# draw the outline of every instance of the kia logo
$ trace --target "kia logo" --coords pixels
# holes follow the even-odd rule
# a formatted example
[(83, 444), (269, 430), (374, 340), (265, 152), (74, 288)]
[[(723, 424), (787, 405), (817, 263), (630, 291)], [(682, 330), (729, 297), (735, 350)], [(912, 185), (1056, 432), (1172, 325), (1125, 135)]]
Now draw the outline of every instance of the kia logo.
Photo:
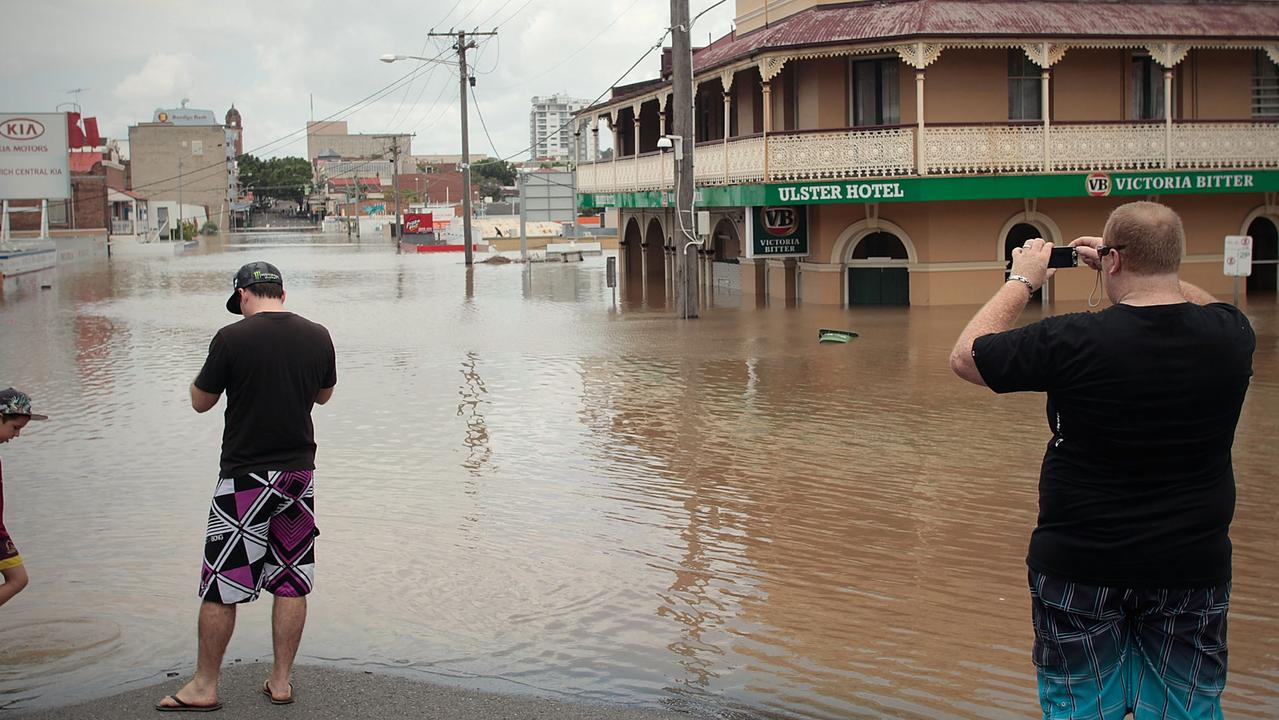
[(20, 117), (4, 121), (0, 125), (0, 136), (13, 140), (33, 140), (43, 135), (45, 131), (44, 124), (34, 119)]

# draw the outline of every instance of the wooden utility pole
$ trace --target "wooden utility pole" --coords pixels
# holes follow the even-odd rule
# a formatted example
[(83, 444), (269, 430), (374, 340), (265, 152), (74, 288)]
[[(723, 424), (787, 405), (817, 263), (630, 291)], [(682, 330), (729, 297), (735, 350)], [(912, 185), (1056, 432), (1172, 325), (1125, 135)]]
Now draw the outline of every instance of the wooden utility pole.
[(698, 267), (696, 256), (688, 254), (690, 249), (700, 249), (695, 221), (694, 204), (695, 193), (693, 156), (695, 141), (695, 129), (693, 119), (692, 64), (689, 5), (688, 0), (671, 0), (671, 13), (673, 89), (672, 128), (675, 144), (675, 171), (676, 209), (678, 233), (672, 233), (677, 239), (675, 285), (679, 309), (683, 318), (697, 318), (699, 314)]
[[(401, 250), (401, 246), (403, 230), (401, 214), (401, 205), (398, 176), (398, 161), (400, 154), (400, 149), (398, 143), (399, 135), (380, 135), (375, 137), (381, 139), (391, 139), (393, 193), (395, 205), (395, 220), (392, 238), (396, 245), (398, 255)], [(358, 186), (358, 170), (356, 181)]]
[[(466, 50), (476, 48), (474, 41), (468, 41), (468, 33), (464, 31), (457, 31), (455, 48), (458, 52), (461, 113), (463, 189), (463, 235), (465, 264), (469, 266), (473, 264), (471, 188), (471, 171), (469, 155), (469, 117), (467, 100), (469, 92), (468, 83), (474, 79), (468, 77)], [(470, 37), (481, 36), (496, 36), (496, 31), (482, 32), (469, 32)], [(446, 36), (451, 37), (455, 34), (451, 31), (447, 33), (430, 32), (428, 36), (435, 37)]]

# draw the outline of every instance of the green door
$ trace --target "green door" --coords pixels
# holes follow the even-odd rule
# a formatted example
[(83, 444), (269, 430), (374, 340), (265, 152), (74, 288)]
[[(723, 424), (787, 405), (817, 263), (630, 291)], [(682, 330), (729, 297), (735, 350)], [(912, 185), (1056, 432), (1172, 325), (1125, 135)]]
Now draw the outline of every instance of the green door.
[(909, 305), (909, 274), (906, 268), (889, 267), (885, 268), (867, 267), (849, 268), (849, 305)]

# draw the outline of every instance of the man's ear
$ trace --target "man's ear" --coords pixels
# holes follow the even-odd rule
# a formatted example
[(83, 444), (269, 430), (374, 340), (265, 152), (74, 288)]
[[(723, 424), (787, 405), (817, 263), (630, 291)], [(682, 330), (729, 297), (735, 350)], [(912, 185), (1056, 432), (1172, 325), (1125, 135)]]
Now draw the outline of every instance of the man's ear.
[(1112, 276), (1116, 275), (1120, 271), (1122, 264), (1122, 251), (1115, 251), (1110, 253), (1112, 260), (1111, 267), (1108, 271), (1108, 274)]

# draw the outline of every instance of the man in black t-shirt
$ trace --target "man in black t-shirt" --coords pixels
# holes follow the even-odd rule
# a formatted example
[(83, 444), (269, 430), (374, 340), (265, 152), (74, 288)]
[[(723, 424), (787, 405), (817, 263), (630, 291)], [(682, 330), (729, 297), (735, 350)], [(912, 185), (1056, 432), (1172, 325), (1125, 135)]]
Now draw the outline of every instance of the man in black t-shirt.
[(1231, 579), (1231, 548), (1228, 532), (1236, 500), (1230, 450), (1251, 373), (1256, 337), (1244, 314), (1178, 277), (1184, 234), (1180, 218), (1164, 205), (1137, 201), (1114, 210), (1101, 237), (1081, 237), (1072, 242), (1083, 262), (1100, 273), (1113, 306), (1102, 311), (1051, 317), (1013, 330), (1014, 323), (1032, 294), (1050, 277), (1051, 244), (1037, 238), (1014, 250), (1010, 278), (969, 323), (950, 354), (950, 366), (961, 378), (998, 392), (1045, 391), (1050, 433), (1039, 479), (1039, 515), (1027, 555), (1035, 637), (1033, 652), (1044, 718), (1157, 718), (1176, 719), (1221, 718), (1220, 697), (1227, 676), (1226, 621)]
[(155, 706), (164, 712), (218, 709), (217, 686), (222, 658), (234, 628), (236, 604), (254, 601), (263, 589), (275, 596), (272, 618), (275, 663), (261, 690), (276, 704), (293, 703), (291, 672), (305, 622), (308, 595), (313, 587), (315, 526), (313, 476), (316, 449), (311, 413), (313, 405), (327, 403), (336, 384), (335, 352), (327, 329), (285, 310), (283, 282), (279, 270), (266, 262), (244, 264), (237, 273), (226, 309), (245, 318), (220, 330), (212, 340), (204, 366), (190, 387), (191, 405), (200, 414), (214, 407), (225, 390), (227, 398), (219, 478), (210, 509), (200, 584), (199, 655), (194, 679)]

